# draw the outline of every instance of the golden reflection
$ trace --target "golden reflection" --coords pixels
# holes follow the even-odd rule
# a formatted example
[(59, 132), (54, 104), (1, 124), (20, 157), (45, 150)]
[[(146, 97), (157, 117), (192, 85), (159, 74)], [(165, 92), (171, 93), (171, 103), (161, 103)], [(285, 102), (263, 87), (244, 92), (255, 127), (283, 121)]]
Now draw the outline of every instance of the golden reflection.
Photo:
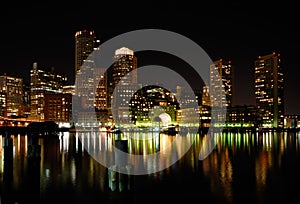
[(20, 155), (20, 134), (18, 134), (17, 137), (17, 155)]
[(23, 137), (25, 137), (25, 156), (27, 156), (28, 148), (28, 138), (27, 134)]
[[(244, 171), (251, 171), (249, 169), (253, 168), (255, 172), (255, 179), (257, 188), (258, 196), (262, 194), (266, 188), (268, 175), (270, 171), (277, 168), (281, 168), (283, 155), (286, 154), (287, 148), (294, 146), (294, 149), (298, 149), (295, 143), (299, 143), (298, 139), (293, 140), (292, 134), (288, 133), (267, 132), (257, 133), (246, 132), (244, 133), (222, 133), (217, 143), (216, 147), (208, 157), (208, 158), (202, 161), (202, 166), (204, 175), (210, 178), (210, 184), (213, 192), (220, 192), (228, 202), (232, 202), (232, 186), (234, 175), (233, 166), (234, 158), (239, 158), (241, 153), (244, 155), (249, 155), (249, 167), (243, 166), (238, 166), (241, 164), (235, 164), (236, 168), (249, 168)], [(202, 138), (202, 143), (205, 143), (207, 137), (205, 134)], [(257, 154), (252, 154), (254, 150)], [(254, 161), (252, 166), (252, 161)], [(300, 137), (300, 135), (296, 138)]]
[[(115, 135), (106, 133), (98, 133), (94, 132), (90, 133), (80, 133), (71, 134), (65, 133), (56, 139), (47, 142), (43, 139), (38, 139), (41, 146), (41, 190), (46, 190), (52, 181), (63, 182), (69, 182), (73, 185), (79, 185), (78, 182), (87, 182), (90, 187), (98, 185), (104, 192), (107, 185), (107, 178), (106, 177), (107, 169), (91, 158), (85, 159), (86, 154), (80, 154), (80, 149), (87, 148), (92, 154), (103, 157), (105, 162), (113, 159), (109, 154), (113, 152), (113, 145), (116, 138), (128, 139), (128, 153), (146, 156), (159, 152), (163, 152), (172, 146), (175, 150), (172, 152), (174, 157), (184, 154), (184, 144), (193, 141), (192, 147), (177, 164), (158, 172), (149, 175), (149, 177), (159, 180), (168, 175), (172, 174), (174, 169), (183, 167), (188, 168), (195, 174), (202, 174), (209, 180), (211, 192), (221, 194), (229, 204), (233, 201), (233, 187), (240, 175), (236, 173), (246, 172), (247, 173), (252, 172), (252, 175), (248, 175), (255, 183), (257, 190), (257, 196), (262, 195), (266, 188), (268, 180), (272, 173), (276, 172), (282, 168), (282, 161), (290, 151), (299, 151), (300, 139), (300, 134), (268, 132), (256, 133), (246, 132), (224, 133), (213, 133), (215, 147), (209, 155), (203, 160), (199, 160), (199, 154), (207, 140), (213, 139), (208, 135), (196, 135), (188, 134), (184, 136), (177, 135), (173, 136), (163, 134), (155, 135), (145, 133), (144, 140), (141, 134), (134, 137), (125, 134), (119, 137)], [(20, 181), (24, 173), (22, 170), (26, 164), (27, 149), (28, 143), (28, 136), (19, 135), (13, 139), (16, 147), (17, 157), (14, 157), (14, 186), (16, 188), (21, 185)], [(156, 169), (171, 162), (171, 158), (168, 157), (161, 160), (147, 160), (144, 166), (150, 166)], [(0, 138), (0, 170), (1, 176), (3, 176), (4, 166), (3, 160), (4, 154), (3, 150), (4, 140), (2, 135)], [(242, 166), (239, 162), (244, 159), (248, 159)], [(80, 170), (85, 170), (83, 175), (80, 175)], [(172, 142), (177, 141), (175, 145)]]
[[(232, 186), (231, 186), (233, 179), (233, 173), (232, 162), (231, 164), (229, 149), (235, 140), (233, 138), (233, 134), (222, 133), (221, 137), (215, 137), (220, 139), (219, 140), (216, 147), (207, 158), (202, 161), (202, 166), (204, 175), (210, 178), (210, 186), (212, 192), (217, 192), (224, 195), (225, 200), (230, 203), (232, 202)], [(204, 134), (203, 140), (208, 139)], [(221, 133), (213, 133), (218, 135)]]
[(3, 148), (3, 137), (4, 136), (0, 135), (0, 160), (1, 158), (0, 163), (0, 173), (2, 174), (4, 170), (4, 163), (3, 165), (4, 161), (4, 154), (2, 146)]
[(76, 153), (78, 153), (79, 147), (79, 140), (78, 133), (76, 133), (75, 136), (75, 149)]

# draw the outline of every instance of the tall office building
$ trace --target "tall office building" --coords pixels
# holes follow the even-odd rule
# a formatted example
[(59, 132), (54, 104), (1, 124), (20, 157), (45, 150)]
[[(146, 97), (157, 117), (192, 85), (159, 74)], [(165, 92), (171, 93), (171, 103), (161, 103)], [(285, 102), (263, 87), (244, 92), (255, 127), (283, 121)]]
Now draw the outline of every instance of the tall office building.
[(0, 77), (0, 94), (5, 94), (6, 96), (7, 101), (6, 106), (6, 116), (9, 117), (20, 117), (25, 115), (22, 111), (23, 103), (23, 79), (21, 78), (11, 76), (3, 75), (1, 76)]
[[(100, 41), (98, 40), (97, 39), (94, 31), (92, 30), (80, 30), (82, 31), (77, 31), (75, 34), (75, 76), (83, 65), (86, 66), (89, 64), (89, 62), (86, 60), (92, 60), (89, 57), (92, 52), (97, 49), (100, 44)], [(90, 62), (90, 63), (94, 63), (92, 62), (94, 61)]]
[(275, 127), (273, 128), (283, 127), (284, 115), (284, 75), (280, 57), (280, 54), (273, 52), (272, 54), (268, 54), (263, 56), (259, 56), (254, 62), (255, 70), (255, 90), (256, 104), (259, 111), (259, 116), (261, 117), (263, 126), (266, 127)]
[(64, 76), (55, 72), (54, 68), (50, 68), (52, 69), (50, 71), (46, 71), (38, 68), (38, 64), (34, 61), (33, 66), (33, 67), (30, 71), (30, 118), (34, 120), (40, 120), (44, 121), (45, 119), (45, 109), (47, 105), (45, 102), (45, 95), (49, 93), (62, 93), (63, 87), (66, 83), (68, 78)]
[(209, 88), (211, 96), (211, 105), (218, 107), (228, 107), (232, 106), (233, 100), (233, 69), (232, 64), (230, 60), (226, 60), (220, 59), (221, 60), (214, 61), (214, 62), (210, 67), (210, 86)]
[[(75, 78), (74, 95), (73, 99), (74, 101), (73, 106), (75, 103), (74, 109), (75, 123), (76, 126), (82, 126), (87, 127), (94, 126), (98, 126), (99, 118), (102, 122), (106, 120), (107, 110), (107, 75), (106, 68), (98, 67), (96, 62), (99, 55), (99, 51), (100, 40), (97, 40), (96, 36), (94, 31), (83, 30), (81, 31), (77, 31), (75, 35)], [(96, 110), (98, 122), (96, 122), (94, 116)]]
[(130, 84), (137, 83), (137, 72), (130, 72), (132, 71), (136, 69), (137, 69), (137, 59), (133, 51), (125, 47), (121, 47), (123, 48), (118, 49), (115, 51), (113, 69), (113, 78), (114, 86), (120, 82), (124, 84)]
[[(137, 71), (136, 73), (137, 65), (137, 59), (133, 51), (125, 47), (120, 48), (115, 51), (113, 67), (112, 74), (112, 87), (110, 90), (110, 99), (114, 102), (111, 105), (112, 110), (116, 115), (117, 119), (121, 120), (130, 117), (128, 112), (129, 108), (129, 104), (130, 100), (134, 93), (132, 92), (138, 88), (137, 77)], [(136, 70), (133, 72), (131, 71)]]
[(75, 95), (79, 96), (81, 99), (82, 106), (84, 109), (89, 108), (93, 108), (97, 105), (95, 100), (96, 95), (97, 83), (103, 78), (98, 70), (101, 68), (96, 68), (95, 59), (98, 55), (97, 51), (99, 51), (100, 40), (97, 40), (94, 30), (82, 30), (75, 33), (75, 91)]
[(7, 117), (7, 98), (5, 93), (1, 93), (0, 91), (0, 117)]

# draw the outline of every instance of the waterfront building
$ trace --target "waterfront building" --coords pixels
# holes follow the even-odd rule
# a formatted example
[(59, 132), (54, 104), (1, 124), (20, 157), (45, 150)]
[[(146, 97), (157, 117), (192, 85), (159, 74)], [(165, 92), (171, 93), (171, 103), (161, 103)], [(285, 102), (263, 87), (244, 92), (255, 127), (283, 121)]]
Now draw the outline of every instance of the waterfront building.
[(254, 78), (255, 82), (255, 93), (256, 103), (260, 116), (262, 120), (262, 126), (269, 128), (282, 128), (284, 124), (284, 74), (280, 54), (273, 52), (273, 53), (258, 57), (254, 62), (255, 72)]
[(83, 66), (87, 66), (89, 64), (88, 61), (89, 60), (94, 60), (90, 58), (90, 56), (92, 53), (92, 52), (96, 50), (100, 44), (100, 40), (98, 40), (93, 30), (80, 30), (75, 33), (75, 76)]
[[(23, 107), (23, 79), (18, 77), (10, 76), (9, 76), (5, 74), (5, 75), (0, 76), (0, 94), (2, 94), (6, 95), (6, 106), (5, 110), (6, 114), (5, 115), (10, 118), (19, 117), (23, 117), (24, 115), (21, 108)], [(2, 101), (2, 107), (3, 105), (3, 99)]]
[(200, 119), (199, 112), (198, 93), (197, 95), (194, 90), (188, 89), (184, 86), (178, 86), (180, 85), (176, 86), (176, 99), (178, 104), (179, 102), (179, 107), (177, 107), (177, 117), (176, 119), (177, 123), (183, 123), (187, 126), (189, 124), (194, 126), (197, 122), (199, 126)]
[(284, 118), (284, 128), (288, 130), (291, 129), (295, 129), (300, 128), (300, 115), (288, 114), (290, 115), (285, 115)]
[(72, 95), (69, 93), (62, 93), (46, 92), (44, 96), (45, 107), (44, 108), (44, 120), (47, 121), (53, 121), (60, 125), (58, 126), (70, 127), (72, 123)]
[(258, 111), (257, 107), (254, 105), (235, 105), (237, 106), (232, 106), (227, 109), (228, 115), (227, 113), (226, 127), (239, 127), (237, 128), (244, 127), (258, 127), (261, 122), (259, 118)]
[(211, 98), (211, 105), (217, 107), (228, 107), (232, 106), (233, 102), (233, 68), (231, 60), (227, 60), (220, 59), (215, 61), (214, 62), (210, 67), (210, 83), (209, 87)]
[(199, 107), (200, 121), (200, 127), (204, 128), (208, 128), (210, 127), (211, 119), (211, 100), (209, 90), (209, 86), (203, 86), (201, 101), (201, 103)]
[[(232, 106), (233, 102), (233, 70), (232, 61), (220, 59), (213, 62), (210, 66), (210, 80), (209, 87), (210, 95), (211, 111), (210, 109), (211, 115), (211, 119), (215, 125), (221, 125), (218, 123), (224, 123), (228, 117), (226, 109)], [(225, 124), (220, 124), (223, 125)]]
[(48, 93), (62, 93), (63, 87), (67, 82), (67, 77), (61, 74), (56, 73), (53, 67), (52, 67), (50, 71), (46, 71), (38, 68), (38, 66), (37, 62), (33, 62), (33, 67), (30, 71), (30, 118), (33, 120), (45, 121), (45, 108), (47, 105), (45, 102), (45, 95)]
[(0, 91), (0, 117), (5, 118), (7, 117), (7, 98), (5, 93), (1, 93)]
[(154, 125), (154, 122), (162, 122), (160, 116), (160, 115), (167, 120), (163, 123), (169, 124), (173, 123), (174, 124), (178, 122), (177, 113), (179, 106), (178, 102), (176, 99), (175, 95), (171, 92), (159, 86), (154, 85), (150, 86), (146, 86), (140, 89), (135, 93), (131, 99), (129, 104), (130, 108), (130, 115), (132, 123), (138, 126), (144, 127), (148, 127)]
[(121, 47), (115, 51), (114, 60), (112, 67), (112, 85), (109, 90), (108, 100), (109, 104), (109, 114), (113, 115), (115, 120), (120, 121), (118, 122), (126, 121), (130, 120), (129, 106), (131, 98), (136, 90), (139, 90), (141, 87), (137, 80), (137, 58), (134, 54), (134, 51), (126, 47)]

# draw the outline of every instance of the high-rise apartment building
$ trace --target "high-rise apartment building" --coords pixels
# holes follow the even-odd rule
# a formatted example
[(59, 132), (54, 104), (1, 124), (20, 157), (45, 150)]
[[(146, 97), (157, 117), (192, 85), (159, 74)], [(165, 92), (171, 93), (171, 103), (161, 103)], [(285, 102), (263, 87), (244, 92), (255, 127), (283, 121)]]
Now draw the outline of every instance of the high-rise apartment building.
[(284, 117), (284, 75), (281, 60), (280, 54), (273, 52), (273, 53), (258, 57), (254, 62), (255, 70), (255, 93), (256, 103), (262, 123), (263, 127), (275, 127), (273, 128), (283, 127)]

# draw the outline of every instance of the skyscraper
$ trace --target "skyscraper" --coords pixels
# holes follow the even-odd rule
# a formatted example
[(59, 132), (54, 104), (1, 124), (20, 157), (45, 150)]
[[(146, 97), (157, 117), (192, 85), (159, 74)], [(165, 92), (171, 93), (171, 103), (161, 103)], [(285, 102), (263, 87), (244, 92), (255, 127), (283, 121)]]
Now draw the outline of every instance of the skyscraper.
[(99, 73), (98, 68), (96, 68), (95, 59), (99, 50), (100, 41), (96, 37), (95, 33), (92, 29), (91, 31), (87, 30), (84, 30), (75, 32), (75, 92), (77, 96), (81, 97), (82, 106), (85, 108), (94, 108), (95, 106), (96, 84), (100, 81), (101, 77)]
[[(210, 93), (212, 97), (212, 105), (219, 107), (223, 107), (224, 106), (228, 107), (232, 106), (233, 98), (233, 70), (232, 65), (230, 60), (227, 61), (222, 59), (217, 60), (213, 62), (215, 63), (210, 66), (210, 88), (209, 86)], [(222, 100), (217, 100), (217, 99), (221, 99)], [(226, 97), (221, 97), (224, 96)]]
[(53, 67), (50, 72), (48, 71), (42, 70), (38, 68), (38, 64), (34, 61), (33, 66), (33, 67), (30, 71), (30, 118), (36, 120), (45, 120), (45, 108), (47, 104), (45, 102), (45, 95), (49, 93), (62, 93), (62, 89), (63, 87), (67, 82), (67, 78), (61, 74), (56, 73)]
[(97, 49), (101, 41), (97, 40), (94, 30), (80, 30), (82, 31), (77, 31), (75, 34), (75, 77), (79, 70), (80, 70), (81, 66), (85, 65), (85, 67), (88, 63), (86, 61), (92, 52), (96, 49)]
[(214, 107), (212, 110), (212, 115), (217, 116), (212, 120), (215, 120), (222, 123), (228, 118), (228, 114), (225, 115), (225, 114), (224, 110), (233, 105), (233, 69), (232, 64), (230, 60), (226, 60), (221, 59), (214, 61), (214, 62), (210, 67), (210, 83), (209, 88), (211, 99), (210, 103), (212, 107)]
[(125, 47), (116, 50), (115, 53), (114, 58), (115, 60), (113, 66), (113, 78), (114, 86), (120, 82), (120, 81), (124, 84), (128, 84), (137, 83), (137, 76), (136, 72), (130, 72), (132, 71), (136, 69), (137, 69), (137, 59), (133, 51)]
[(125, 47), (120, 48), (115, 51), (113, 67), (112, 74), (112, 86), (110, 92), (110, 99), (112, 99), (113, 103), (111, 107), (115, 114), (118, 119), (129, 118), (129, 104), (130, 100), (133, 95), (134, 90), (138, 88), (137, 77), (137, 71), (136, 73), (137, 65), (137, 59), (133, 51)]
[[(74, 94), (73, 101), (74, 99), (73, 108), (77, 110), (73, 110), (75, 123), (78, 127), (79, 124), (86, 127), (91, 126), (99, 126), (98, 121), (94, 117), (96, 110), (97, 118), (101, 117), (101, 121), (104, 121), (106, 117), (107, 106), (107, 75), (106, 68), (98, 67), (96, 62), (99, 55), (99, 51), (100, 40), (97, 40), (96, 36), (94, 31), (83, 30), (81, 31), (77, 31), (75, 35), (75, 81)], [(102, 113), (104, 113), (104, 117)], [(100, 115), (99, 110), (101, 113)]]
[(261, 117), (263, 126), (266, 127), (275, 127), (273, 128), (283, 127), (284, 113), (284, 75), (280, 57), (280, 54), (273, 52), (272, 54), (268, 54), (263, 56), (259, 56), (254, 62), (255, 70), (255, 90), (256, 104), (259, 111), (259, 116)]
[[(5, 104), (6, 104), (6, 115), (7, 117), (24, 116), (24, 112), (23, 114), (21, 110), (22, 104), (23, 92), (23, 80), (24, 79), (11, 76), (4, 75), (0, 76), (0, 94), (4, 94), (3, 95), (2, 97), (3, 99), (5, 94), (7, 100)], [(5, 100), (3, 100), (2, 105), (4, 101)]]

